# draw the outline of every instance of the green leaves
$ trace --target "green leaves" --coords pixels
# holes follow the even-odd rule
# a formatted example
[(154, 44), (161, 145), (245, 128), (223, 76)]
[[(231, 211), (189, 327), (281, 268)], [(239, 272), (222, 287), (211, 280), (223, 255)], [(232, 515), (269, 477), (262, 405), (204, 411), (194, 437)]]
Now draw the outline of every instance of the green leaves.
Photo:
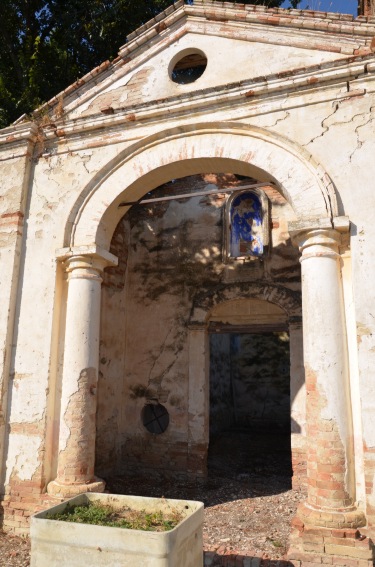
[[(4, 127), (25, 113), (29, 113), (43, 102), (53, 97), (79, 78), (104, 61), (115, 57), (119, 49), (126, 41), (126, 36), (170, 5), (173, 0), (88, 0), (1, 0), (0, 5), (0, 107), (0, 127)], [(244, 3), (265, 3), (269, 6), (280, 6), (281, 0), (250, 0)]]
[(0, 0), (0, 16), (2, 23), (0, 30), (0, 127), (4, 127), (24, 113), (29, 113), (43, 102), (51, 98), (62, 90), (105, 60), (115, 57), (120, 46), (125, 43), (127, 34), (154, 16), (161, 10), (171, 4), (169, 0), (78, 0)]
[(127, 508), (117, 511), (110, 507), (91, 502), (87, 505), (77, 506), (75, 505), (67, 506), (63, 512), (48, 516), (48, 519), (71, 522), (112, 527), (116, 527), (146, 531), (168, 531), (174, 528), (183, 518), (182, 514), (173, 509), (168, 515), (161, 511), (149, 512), (142, 510), (138, 511)]

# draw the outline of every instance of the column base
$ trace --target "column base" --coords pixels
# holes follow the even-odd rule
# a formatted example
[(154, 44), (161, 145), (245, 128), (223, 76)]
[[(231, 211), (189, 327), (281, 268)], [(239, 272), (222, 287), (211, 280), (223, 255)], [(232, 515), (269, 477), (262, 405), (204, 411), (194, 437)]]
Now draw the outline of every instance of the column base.
[(100, 493), (104, 492), (105, 488), (105, 482), (97, 477), (94, 477), (93, 481), (89, 483), (75, 484), (70, 484), (61, 482), (57, 480), (51, 481), (48, 485), (47, 489), (47, 493), (51, 496), (57, 498), (64, 498), (64, 499), (72, 497), (82, 493), (91, 492), (95, 492)]
[(337, 529), (357, 529), (366, 525), (366, 518), (363, 512), (359, 510), (355, 505), (343, 508), (326, 508), (316, 507), (303, 501), (298, 507), (296, 516), (305, 526)]
[(307, 564), (311, 567), (315, 565), (327, 564), (340, 565), (348, 567), (372, 567), (374, 558), (374, 547), (371, 539), (359, 531), (358, 527), (363, 527), (366, 522), (364, 514), (354, 507), (338, 510), (316, 509), (303, 502), (298, 508), (297, 515), (292, 522), (292, 531), (290, 539), (290, 546), (287, 556), (289, 561), (296, 567)]

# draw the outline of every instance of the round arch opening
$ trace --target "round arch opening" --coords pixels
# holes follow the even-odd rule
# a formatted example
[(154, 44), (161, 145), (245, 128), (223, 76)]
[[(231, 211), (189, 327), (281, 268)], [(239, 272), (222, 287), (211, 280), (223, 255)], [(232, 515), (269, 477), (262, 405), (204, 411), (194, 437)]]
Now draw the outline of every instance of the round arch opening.
[(125, 211), (120, 205), (125, 202), (136, 202), (148, 192), (169, 180), (209, 171), (230, 171), (266, 182), (273, 183), (293, 208), (297, 219), (312, 218), (328, 218), (337, 214), (334, 189), (328, 175), (300, 148), (285, 138), (272, 136), (267, 131), (241, 124), (203, 124), (177, 128), (156, 134), (134, 144), (121, 153), (103, 168), (83, 190), (73, 209), (65, 226), (65, 247), (92, 245), (94, 241), (100, 248), (108, 249), (114, 229)]

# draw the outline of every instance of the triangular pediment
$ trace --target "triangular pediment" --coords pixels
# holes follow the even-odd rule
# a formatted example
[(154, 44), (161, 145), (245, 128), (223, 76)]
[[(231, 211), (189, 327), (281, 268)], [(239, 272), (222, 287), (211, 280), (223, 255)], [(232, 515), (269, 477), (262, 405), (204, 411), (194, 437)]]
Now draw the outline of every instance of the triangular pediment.
[[(75, 119), (101, 114), (110, 114), (166, 100), (206, 93), (228, 86), (245, 85), (262, 81), (270, 82), (293, 76), (306, 76), (307, 83), (317, 71), (336, 67), (355, 57), (363, 57), (371, 55), (374, 49), (375, 23), (363, 17), (355, 19), (351, 16), (298, 10), (268, 9), (262, 6), (255, 6), (196, 0), (192, 6), (178, 2), (128, 37), (128, 43), (120, 49), (119, 56), (113, 62), (106, 62), (70, 87), (46, 105), (58, 117), (63, 115), (67, 119)], [(199, 57), (199, 53), (206, 61), (206, 67), (201, 77), (190, 83), (180, 84), (173, 81), (171, 75), (175, 64), (185, 57)]]

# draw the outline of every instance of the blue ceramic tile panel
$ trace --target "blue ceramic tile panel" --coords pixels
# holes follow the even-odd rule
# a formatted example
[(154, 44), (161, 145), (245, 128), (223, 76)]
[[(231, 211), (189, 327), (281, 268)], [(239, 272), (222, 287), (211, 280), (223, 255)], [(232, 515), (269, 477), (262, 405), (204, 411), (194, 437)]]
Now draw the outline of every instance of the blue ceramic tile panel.
[(230, 234), (230, 253), (232, 257), (253, 256), (257, 257), (263, 255), (263, 242), (262, 209), (260, 200), (256, 194), (248, 192), (239, 194), (232, 202), (230, 216), (231, 225)]

